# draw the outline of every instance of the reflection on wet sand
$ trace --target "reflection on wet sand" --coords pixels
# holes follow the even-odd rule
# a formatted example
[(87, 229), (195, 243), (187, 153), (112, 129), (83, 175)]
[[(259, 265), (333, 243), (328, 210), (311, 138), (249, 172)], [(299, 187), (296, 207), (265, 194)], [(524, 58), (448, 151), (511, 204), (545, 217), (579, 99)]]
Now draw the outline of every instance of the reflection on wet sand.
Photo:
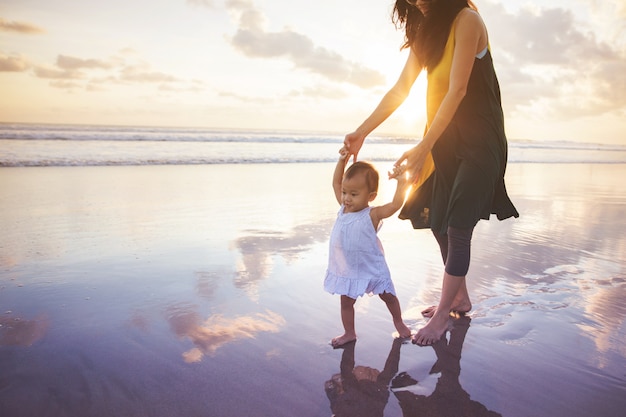
[(501, 414), (489, 410), (479, 402), (471, 400), (470, 396), (462, 387), (459, 381), (461, 352), (465, 337), (470, 325), (471, 318), (463, 316), (452, 321), (448, 340), (444, 337), (432, 346), (437, 357), (436, 363), (432, 366), (430, 374), (440, 374), (434, 390), (428, 395), (422, 395), (426, 388), (405, 371), (398, 374), (402, 339), (395, 339), (382, 371), (366, 366), (355, 366), (355, 350), (356, 342), (346, 345), (343, 352), (340, 367), (340, 373), (334, 375), (325, 384), (325, 389), (333, 414), (338, 417), (345, 416), (382, 416), (389, 399), (389, 391), (393, 392), (400, 405), (404, 417), (428, 416), (433, 417), (446, 416), (501, 417)]
[(49, 322), (47, 318), (42, 316), (32, 320), (25, 320), (19, 317), (14, 317), (8, 313), (0, 317), (0, 346), (18, 346), (27, 347), (32, 345), (45, 335), (49, 326)]
[(445, 337), (432, 346), (438, 359), (430, 370), (431, 375), (439, 372), (440, 376), (433, 392), (429, 395), (423, 395), (412, 392), (412, 388), (418, 385), (406, 374), (399, 374), (392, 383), (392, 390), (399, 401), (404, 417), (433, 416), (450, 416), (501, 417), (501, 414), (489, 410), (481, 403), (471, 400), (470, 395), (462, 388), (459, 379), (461, 369), (460, 362), (463, 343), (471, 321), (469, 317), (465, 316), (454, 320), (449, 335), (449, 341)]
[(197, 279), (196, 286), (197, 291), (198, 295), (207, 300), (211, 300), (213, 297), (218, 287), (221, 276), (226, 274), (212, 271), (197, 271), (196, 274)]
[(626, 300), (626, 278), (619, 277), (615, 277), (607, 280), (598, 280), (588, 283), (589, 286), (593, 285), (596, 289), (592, 296), (588, 298), (585, 310), (588, 318), (593, 321), (593, 324), (578, 323), (578, 326), (583, 330), (582, 334), (592, 339), (596, 346), (599, 356), (597, 365), (602, 368), (606, 367), (608, 360), (602, 355), (612, 350), (614, 350), (624, 357), (626, 357), (626, 340), (620, 336), (619, 330), (626, 320), (626, 305), (623, 300)]
[[(517, 313), (533, 310), (549, 313), (561, 309), (577, 327), (579, 336), (592, 340), (596, 347), (596, 352), (583, 356), (601, 368), (610, 367), (616, 357), (626, 357), (625, 339), (622, 331), (626, 318), (626, 272), (624, 268), (626, 248), (623, 214), (624, 195), (621, 191), (621, 176), (611, 169), (598, 171), (598, 166), (565, 166), (558, 170), (567, 180), (550, 182), (542, 169), (536, 182), (524, 184), (530, 188), (523, 198), (516, 199), (525, 214), (508, 231), (505, 247), (495, 248), (477, 239), (475, 247), (483, 246), (486, 250), (477, 250), (474, 265), (481, 266), (478, 274), (473, 274), (471, 283), (484, 287), (483, 292), (492, 291), (489, 310), (477, 303), (474, 317), (483, 320), (486, 315), (493, 325), (502, 325), (502, 320), (495, 320), (496, 316), (505, 314), (515, 305)], [(584, 181), (570, 179), (586, 177), (594, 178), (593, 187)], [(500, 265), (502, 270), (488, 269), (482, 265)], [(517, 342), (528, 343), (531, 337), (521, 337)], [(481, 227), (488, 229), (498, 225), (484, 223)], [(569, 329), (562, 327), (554, 331), (564, 332)], [(494, 274), (503, 275), (495, 280), (491, 278)], [(501, 304), (494, 303), (501, 298)]]
[(332, 220), (328, 220), (315, 223), (297, 225), (287, 232), (260, 230), (246, 231), (246, 235), (237, 238), (232, 244), (240, 251), (242, 258), (237, 270), (235, 281), (235, 286), (245, 291), (252, 300), (258, 299), (257, 290), (258, 283), (270, 275), (272, 268), (272, 255), (280, 254), (288, 263), (297, 259), (300, 253), (308, 251), (313, 244), (325, 241), (328, 237), (329, 225)]
[(325, 384), (325, 389), (333, 415), (338, 417), (345, 416), (382, 416), (389, 397), (389, 384), (398, 371), (400, 356), (400, 350), (403, 340), (395, 338), (384, 367), (382, 371), (366, 366), (355, 366), (355, 349), (356, 341), (344, 346), (340, 367), (340, 373), (334, 375)]
[(285, 319), (280, 315), (269, 310), (264, 313), (259, 313), (252, 315), (227, 318), (217, 314), (210, 316), (206, 319), (202, 320), (197, 312), (183, 306), (168, 308), (167, 319), (173, 332), (180, 338), (187, 338), (194, 344), (193, 348), (182, 354), (184, 361), (188, 363), (200, 362), (205, 355), (213, 355), (220, 347), (235, 341), (248, 338), (254, 338), (258, 332), (278, 332), (286, 323)]

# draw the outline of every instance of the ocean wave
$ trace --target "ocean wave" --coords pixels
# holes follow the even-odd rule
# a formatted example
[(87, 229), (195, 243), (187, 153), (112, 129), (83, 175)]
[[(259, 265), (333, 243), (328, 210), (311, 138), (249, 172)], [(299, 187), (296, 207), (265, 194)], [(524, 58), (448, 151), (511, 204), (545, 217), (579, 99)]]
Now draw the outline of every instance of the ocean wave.
[[(344, 138), (342, 134), (323, 132), (301, 132), (223, 129), (151, 127), (84, 126), (70, 125), (35, 125), (13, 124), (0, 124), (0, 139), (11, 140), (48, 140), (71, 141), (128, 141), (151, 142), (207, 142), (220, 143), (231, 142), (254, 143), (342, 143)], [(369, 140), (376, 143), (403, 144), (408, 144), (416, 142), (414, 138), (379, 135), (373, 135)]]
[[(287, 158), (275, 157), (231, 157), (227, 158), (205, 157), (190, 157), (186, 158), (166, 157), (126, 158), (122, 156), (114, 158), (95, 158), (64, 157), (60, 156), (23, 159), (8, 159), (0, 156), (0, 167), (62, 167), (95, 166), (139, 166), (162, 165), (195, 165), (240, 164), (288, 164), (335, 163), (337, 158), (329, 157)], [(564, 157), (560, 155), (545, 155), (541, 157), (518, 157), (509, 154), (508, 164), (526, 163), (541, 164), (626, 164), (626, 160), (621, 159), (601, 157), (597, 158), (581, 157)], [(372, 162), (392, 165), (396, 161), (397, 157), (366, 157), (360, 159)]]
[[(29, 166), (105, 166), (130, 165), (233, 164), (300, 163), (334, 162), (344, 137), (333, 133), (286, 132), (222, 129), (102, 126), (5, 124), (0, 124), (0, 166), (6, 167)], [(511, 140), (509, 144), (509, 163), (626, 163), (626, 146), (620, 145), (558, 141)], [(372, 135), (359, 154), (360, 159), (383, 162), (393, 162), (416, 142), (415, 138)]]

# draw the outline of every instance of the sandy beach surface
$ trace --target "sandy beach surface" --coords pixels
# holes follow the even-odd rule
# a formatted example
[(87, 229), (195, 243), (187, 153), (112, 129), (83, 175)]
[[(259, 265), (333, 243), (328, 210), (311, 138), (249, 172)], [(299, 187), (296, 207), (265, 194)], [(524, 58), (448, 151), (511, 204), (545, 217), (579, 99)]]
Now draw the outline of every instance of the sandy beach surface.
[[(468, 283), (475, 309), (466, 317), (451, 319), (446, 339), (431, 347), (420, 347), (394, 339), (389, 314), (378, 297), (361, 297), (356, 303), (358, 342), (344, 349), (332, 349), (327, 342), (342, 331), (339, 314), (339, 298), (322, 291), (329, 233), (338, 208), (330, 187), (333, 164), (317, 164), (0, 168), (0, 417), (52, 416), (198, 416), (389, 416), (622, 417), (626, 404), (626, 164), (510, 164), (507, 175), (509, 193), (522, 216), (516, 220), (481, 222), (475, 231)], [(424, 324), (420, 309), (437, 302), (443, 265), (430, 231), (412, 231), (409, 221), (388, 218), (379, 232), (407, 323), (415, 330)], [(389, 199), (396, 184), (383, 179), (379, 201)]]

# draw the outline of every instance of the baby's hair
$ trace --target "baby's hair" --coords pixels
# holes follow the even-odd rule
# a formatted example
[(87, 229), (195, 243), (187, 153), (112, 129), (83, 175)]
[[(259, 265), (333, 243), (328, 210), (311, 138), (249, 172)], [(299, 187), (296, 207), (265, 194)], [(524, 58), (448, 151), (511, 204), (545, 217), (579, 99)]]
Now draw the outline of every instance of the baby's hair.
[(370, 163), (361, 161), (357, 161), (350, 166), (346, 171), (344, 175), (344, 179), (350, 179), (358, 175), (364, 175), (369, 192), (377, 192), (379, 181), (379, 175), (376, 169)]

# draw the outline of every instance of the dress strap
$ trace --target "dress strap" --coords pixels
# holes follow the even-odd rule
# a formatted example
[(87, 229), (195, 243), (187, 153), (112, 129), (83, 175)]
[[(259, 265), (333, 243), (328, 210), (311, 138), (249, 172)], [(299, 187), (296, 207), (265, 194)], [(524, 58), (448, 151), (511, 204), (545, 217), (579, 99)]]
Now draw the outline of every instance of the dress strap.
[(485, 48), (477, 54), (476, 55), (475, 57), (478, 59), (482, 59), (486, 54), (488, 50), (488, 46), (485, 46)]

